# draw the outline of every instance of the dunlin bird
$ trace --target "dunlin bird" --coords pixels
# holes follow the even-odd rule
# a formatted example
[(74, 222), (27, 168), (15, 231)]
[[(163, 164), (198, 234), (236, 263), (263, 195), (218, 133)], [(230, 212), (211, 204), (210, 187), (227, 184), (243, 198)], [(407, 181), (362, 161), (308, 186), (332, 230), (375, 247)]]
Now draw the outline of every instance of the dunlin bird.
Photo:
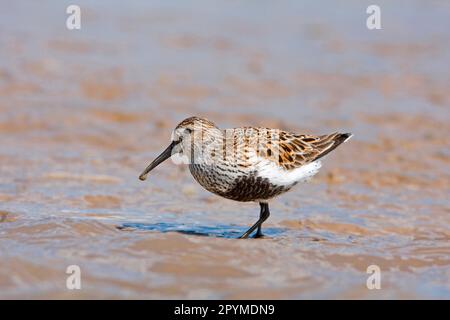
[(198, 183), (208, 191), (228, 199), (245, 202), (252, 201), (260, 203), (260, 216), (257, 222), (244, 233), (240, 238), (247, 238), (257, 229), (255, 237), (262, 237), (262, 224), (270, 215), (268, 201), (288, 191), (299, 182), (305, 182), (317, 173), (321, 166), (321, 159), (353, 135), (349, 133), (335, 133), (317, 136), (292, 133), (277, 129), (247, 127), (222, 130), (209, 120), (198, 117), (190, 117), (178, 124), (172, 134), (172, 142), (139, 176), (140, 180), (145, 180), (149, 172), (165, 160), (171, 157), (179, 160), (188, 165), (191, 173)]

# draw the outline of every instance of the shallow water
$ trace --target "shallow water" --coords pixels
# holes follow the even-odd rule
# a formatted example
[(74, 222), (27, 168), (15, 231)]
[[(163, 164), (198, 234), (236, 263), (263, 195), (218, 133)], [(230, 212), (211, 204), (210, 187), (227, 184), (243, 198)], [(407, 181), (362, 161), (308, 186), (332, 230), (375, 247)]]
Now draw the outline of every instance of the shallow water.
[[(77, 1), (82, 9), (82, 30), (69, 32), (65, 27), (65, 3), (58, 1), (17, 1), (2, 5), (0, 25), (0, 298), (353, 298), (450, 298), (450, 186), (449, 119), (450, 5), (444, 1), (381, 2), (383, 30), (369, 32), (365, 26), (367, 4), (353, 0), (332, 8), (316, 1), (301, 3), (289, 0), (277, 8), (258, 2), (198, 2), (188, 5), (180, 2), (145, 4), (141, 1), (105, 2)], [(259, 205), (232, 202), (210, 194), (197, 185), (186, 168), (167, 162), (153, 172), (145, 182), (137, 180), (141, 170), (168, 144), (172, 127), (185, 117), (196, 114), (206, 116), (222, 127), (253, 125), (283, 128), (301, 133), (323, 134), (335, 131), (352, 131), (356, 136), (329, 156), (315, 179), (272, 202), (271, 217), (264, 225), (265, 239), (234, 239), (258, 219)], [(82, 270), (82, 290), (66, 289), (66, 267), (77, 264)], [(367, 290), (367, 266), (376, 264), (381, 270), (381, 290)]]

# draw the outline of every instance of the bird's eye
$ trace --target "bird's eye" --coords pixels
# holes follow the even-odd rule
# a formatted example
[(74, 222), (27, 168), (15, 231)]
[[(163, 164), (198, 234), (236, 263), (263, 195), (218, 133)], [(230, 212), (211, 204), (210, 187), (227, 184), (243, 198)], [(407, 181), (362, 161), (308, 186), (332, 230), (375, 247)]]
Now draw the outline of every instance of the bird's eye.
[(184, 131), (185, 133), (190, 134), (192, 133), (192, 129), (186, 128)]

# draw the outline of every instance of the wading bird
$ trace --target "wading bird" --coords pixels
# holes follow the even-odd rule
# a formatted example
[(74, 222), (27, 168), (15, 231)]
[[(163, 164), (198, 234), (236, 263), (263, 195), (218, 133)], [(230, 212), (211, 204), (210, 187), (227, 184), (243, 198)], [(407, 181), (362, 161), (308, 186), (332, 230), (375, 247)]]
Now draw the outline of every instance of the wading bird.
[(270, 216), (269, 205), (270, 200), (288, 191), (298, 183), (307, 181), (318, 172), (321, 166), (321, 159), (353, 135), (349, 133), (335, 133), (317, 136), (292, 133), (277, 129), (246, 127), (222, 130), (209, 120), (198, 117), (190, 117), (178, 124), (172, 134), (172, 142), (139, 176), (140, 180), (145, 180), (149, 172), (172, 155), (176, 155), (188, 165), (191, 173), (197, 182), (207, 190), (222, 197), (236, 201), (247, 202), (251, 201), (260, 203), (260, 216), (257, 222), (246, 231), (240, 238), (247, 238), (256, 230), (255, 237), (262, 237), (262, 224)]

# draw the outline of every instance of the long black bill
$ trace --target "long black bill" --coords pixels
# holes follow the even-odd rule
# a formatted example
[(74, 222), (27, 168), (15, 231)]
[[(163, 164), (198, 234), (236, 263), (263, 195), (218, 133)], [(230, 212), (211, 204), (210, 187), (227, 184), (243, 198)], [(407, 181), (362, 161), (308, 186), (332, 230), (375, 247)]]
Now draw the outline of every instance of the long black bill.
[(154, 161), (149, 164), (139, 177), (139, 179), (143, 181), (146, 179), (149, 172), (156, 167), (161, 163), (167, 159), (171, 157), (172, 150), (176, 144), (177, 145), (180, 141), (173, 141)]

